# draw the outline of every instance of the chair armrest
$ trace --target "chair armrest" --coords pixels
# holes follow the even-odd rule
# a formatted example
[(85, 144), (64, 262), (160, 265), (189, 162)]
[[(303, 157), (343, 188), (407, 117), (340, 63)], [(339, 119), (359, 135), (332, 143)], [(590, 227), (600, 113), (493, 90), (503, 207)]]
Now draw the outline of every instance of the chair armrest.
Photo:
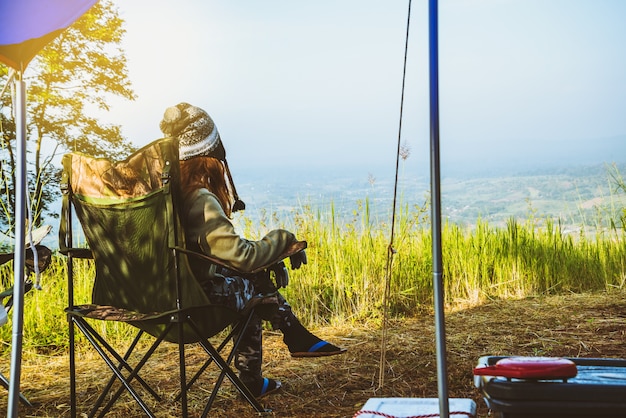
[(2, 265), (10, 261), (14, 258), (14, 253), (2, 253), (4, 254), (0, 254), (0, 265)]
[(272, 263), (265, 267), (263, 269), (276, 264), (281, 261), (306, 249), (308, 245), (306, 241), (297, 241), (286, 249), (283, 253), (279, 255), (277, 260), (273, 261)]
[(82, 259), (93, 259), (93, 255), (92, 251), (88, 248), (65, 248), (58, 251), (65, 256), (70, 256), (70, 255), (75, 258)]
[(174, 247), (174, 249), (182, 253), (196, 257), (236, 272), (244, 276), (257, 273), (264, 270), (271, 268), (285, 259), (307, 248), (307, 241), (297, 241), (282, 252), (278, 257), (262, 266), (250, 272), (243, 272), (232, 266), (224, 260), (193, 251), (180, 247)]
[[(52, 251), (48, 247), (41, 245), (36, 245), (35, 248), (37, 256), (37, 269), (41, 272), (45, 271), (49, 266), (52, 260)], [(29, 272), (34, 273), (35, 271), (35, 258), (34, 253), (30, 247), (26, 251), (25, 264)]]
[[(35, 249), (37, 254), (38, 264), (39, 271), (42, 272), (48, 268), (50, 264), (52, 256), (52, 251), (47, 247), (42, 245), (36, 244)], [(34, 253), (31, 247), (28, 247), (25, 251), (25, 265), (30, 272), (34, 272), (35, 268), (34, 263)], [(4, 264), (14, 259), (15, 253), (6, 253), (0, 254), (0, 265)]]

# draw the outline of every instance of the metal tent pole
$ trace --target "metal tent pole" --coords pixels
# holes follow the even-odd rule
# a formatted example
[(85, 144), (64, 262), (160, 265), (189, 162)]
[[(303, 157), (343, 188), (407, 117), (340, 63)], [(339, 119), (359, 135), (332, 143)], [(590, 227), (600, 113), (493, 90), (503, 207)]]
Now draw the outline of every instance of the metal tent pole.
[(441, 211), (439, 136), (439, 102), (438, 79), (438, 0), (429, 0), (429, 62), (430, 84), (430, 121), (431, 207), (432, 256), (433, 268), (433, 281), (436, 339), (437, 368), (440, 417), (449, 418), (449, 411), (447, 376), (445, 326), (443, 277), (441, 235)]
[(10, 381), (7, 417), (16, 418), (18, 414), (20, 387), (23, 333), (23, 311), (25, 264), (25, 246), (26, 194), (27, 188), (26, 171), (26, 123), (25, 119), (26, 111), (26, 91), (25, 84), (22, 78), (22, 71), (18, 71), (15, 78), (16, 88), (16, 134), (17, 148), (16, 174), (15, 221), (16, 225), (15, 232), (14, 265), (13, 327), (11, 357)]

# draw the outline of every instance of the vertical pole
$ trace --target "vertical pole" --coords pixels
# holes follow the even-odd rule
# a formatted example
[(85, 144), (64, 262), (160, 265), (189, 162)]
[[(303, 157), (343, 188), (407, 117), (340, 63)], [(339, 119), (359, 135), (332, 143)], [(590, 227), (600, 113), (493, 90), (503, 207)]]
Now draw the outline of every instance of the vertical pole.
[[(62, 221), (66, 224), (61, 228), (65, 230), (63, 241), (69, 249), (73, 248), (73, 227), (72, 218), (73, 214), (71, 196), (71, 179), (68, 167), (65, 166), (65, 160), (63, 160), (63, 175), (61, 187), (63, 195), (62, 199)], [(76, 418), (77, 414), (76, 368), (75, 331), (76, 327), (74, 319), (71, 315), (67, 314), (66, 318), (68, 322), (69, 356), (70, 399), (70, 418)], [(75, 306), (74, 297), (74, 286), (73, 281), (74, 277), (73, 268), (74, 264), (72, 251), (70, 250), (67, 254), (66, 264), (67, 272), (68, 300), (67, 306), (71, 308)]]
[(430, 138), (431, 162), (431, 216), (433, 279), (435, 318), (438, 388), (440, 412), (439, 417), (449, 418), (448, 388), (447, 381), (446, 351), (444, 301), (443, 272), (441, 234), (441, 203), (440, 180), (439, 129), (439, 100), (438, 77), (438, 0), (429, 0), (429, 62), (430, 84)]
[(27, 190), (26, 175), (26, 124), (25, 119), (26, 111), (25, 84), (22, 78), (22, 72), (18, 71), (15, 78), (16, 88), (16, 110), (15, 114), (16, 126), (16, 151), (17, 157), (16, 162), (15, 215), (14, 219), (16, 224), (15, 233), (14, 264), (13, 327), (11, 355), (11, 367), (7, 417), (16, 418), (18, 414), (20, 387), (23, 320), (24, 280), (25, 272), (25, 246), (26, 194)]

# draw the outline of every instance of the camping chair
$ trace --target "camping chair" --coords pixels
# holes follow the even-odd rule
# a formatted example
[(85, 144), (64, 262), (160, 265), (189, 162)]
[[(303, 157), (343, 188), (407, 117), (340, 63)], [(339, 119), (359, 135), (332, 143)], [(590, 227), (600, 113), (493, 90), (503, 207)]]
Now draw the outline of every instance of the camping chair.
[[(25, 250), (25, 266), (29, 275), (35, 273), (35, 254), (36, 254), (37, 271), (42, 272), (47, 269), (50, 264), (52, 253), (48, 247), (34, 243), (35, 253), (30, 247)], [(0, 326), (5, 325), (8, 321), (8, 315), (13, 305), (13, 294), (14, 287), (11, 286), (0, 293), (0, 302), (2, 306), (0, 308)], [(4, 253), (0, 255), (0, 266), (14, 259), (14, 253)], [(0, 371), (0, 385), (9, 390), (10, 384), (9, 380)], [(33, 288), (33, 283), (28, 277), (24, 283), (24, 295)], [(18, 397), (22, 403), (27, 406), (32, 406), (29, 400), (20, 392)], [(51, 229), (47, 226), (46, 234)]]
[[(162, 340), (178, 345), (180, 393), (182, 416), (188, 416), (187, 393), (193, 382), (186, 382), (185, 344), (198, 343), (221, 371), (202, 414), (206, 416), (225, 377), (229, 379), (237, 390), (257, 412), (266, 412), (230, 366), (241, 335), (257, 304), (276, 301), (273, 295), (258, 296), (243, 314), (222, 306), (211, 304), (190, 270), (187, 257), (201, 257), (208, 262), (234, 269), (218, 260), (185, 249), (183, 231), (177, 210), (179, 200), (178, 157), (176, 143), (170, 139), (162, 139), (149, 144), (121, 162), (93, 158), (77, 153), (64, 155), (62, 184), (63, 200), (60, 233), (60, 249), (67, 257), (69, 306), (66, 310), (69, 322), (71, 415), (76, 416), (76, 379), (75, 328), (81, 331), (112, 372), (112, 376), (88, 416), (94, 416), (102, 406), (100, 416), (105, 414), (124, 391), (128, 392), (147, 416), (155, 416), (138, 391), (146, 391), (157, 401), (159, 396), (139, 374)], [(102, 320), (123, 322), (138, 328), (137, 335), (124, 355), (119, 355), (89, 323)], [(95, 269), (91, 303), (78, 305), (74, 300), (73, 266), (77, 259), (94, 259)], [(138, 339), (147, 334), (156, 338), (134, 367), (130, 363), (131, 354), (139, 346)], [(73, 212), (81, 224), (88, 248), (73, 248)], [(230, 326), (232, 330), (217, 348), (207, 340)], [(306, 248), (306, 242), (300, 242), (265, 269)], [(232, 341), (230, 353), (222, 355), (221, 350)], [(112, 389), (117, 380), (121, 383), (116, 392)]]

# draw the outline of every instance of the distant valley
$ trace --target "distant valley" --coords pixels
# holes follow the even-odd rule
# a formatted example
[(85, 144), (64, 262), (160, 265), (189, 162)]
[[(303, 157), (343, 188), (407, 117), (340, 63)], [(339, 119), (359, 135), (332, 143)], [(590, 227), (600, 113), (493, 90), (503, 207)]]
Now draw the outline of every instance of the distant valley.
[[(583, 224), (595, 224), (599, 216), (613, 216), (609, 212), (626, 206), (626, 195), (616, 191), (609, 180), (606, 164), (597, 164), (557, 168), (536, 169), (509, 175), (475, 176), (469, 177), (453, 176), (441, 177), (442, 217), (451, 222), (472, 226), (480, 219), (496, 226), (504, 225), (511, 216), (523, 221), (532, 217), (558, 219), (571, 228), (579, 227)], [(240, 175), (236, 180), (239, 193), (247, 204), (246, 216), (252, 219), (268, 218), (284, 219), (305, 206), (311, 207), (323, 213), (329, 212), (332, 204), (338, 221), (350, 222), (365, 200), (369, 201), (372, 221), (390, 222), (393, 201), (393, 176), (379, 177), (367, 171), (357, 178), (353, 173), (327, 171), (308, 173), (295, 171), (290, 174), (267, 176)], [(399, 176), (397, 204), (413, 206), (423, 205), (429, 195), (430, 181), (427, 176), (413, 177)], [(626, 173), (626, 163), (617, 166), (622, 174)]]

